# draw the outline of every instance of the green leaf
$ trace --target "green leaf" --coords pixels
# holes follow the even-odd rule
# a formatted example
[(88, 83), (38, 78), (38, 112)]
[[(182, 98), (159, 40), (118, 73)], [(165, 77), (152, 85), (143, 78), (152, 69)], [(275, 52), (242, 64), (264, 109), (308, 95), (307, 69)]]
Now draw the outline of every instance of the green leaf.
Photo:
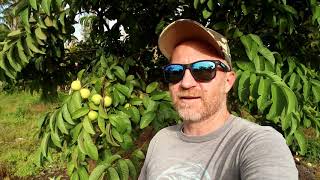
[(245, 17), (248, 13), (247, 10), (247, 9), (245, 5), (246, 4), (241, 4), (241, 9)]
[(24, 52), (24, 49), (23, 49), (21, 41), (20, 40), (17, 42), (18, 52), (19, 58), (24, 62), (22, 63), (28, 64), (29, 62), (29, 56), (28, 58)]
[(236, 65), (241, 69), (244, 71), (253, 71), (251, 72), (255, 71), (255, 67), (253, 63), (249, 61), (236, 61)]
[(62, 6), (63, 0), (55, 0), (56, 4), (58, 8), (59, 9), (64, 8)]
[(71, 114), (72, 118), (73, 119), (77, 119), (88, 114), (90, 110), (88, 107), (83, 107), (77, 110)]
[(287, 19), (283, 17), (281, 17), (279, 21), (279, 33), (282, 34), (285, 30), (287, 26)]
[(267, 100), (269, 100), (268, 97), (270, 93), (270, 85), (267, 80), (263, 79), (263, 77), (261, 77), (259, 82), (258, 89), (258, 94), (260, 95), (258, 99), (257, 100), (257, 104), (258, 108), (262, 113), (271, 103), (272, 102)]
[(266, 118), (270, 120), (274, 120), (275, 122), (277, 121), (276, 118), (280, 116), (282, 112), (285, 105), (283, 100), (283, 94), (279, 86), (274, 83), (271, 86), (271, 92), (272, 96), (271, 101), (272, 99), (272, 104), (268, 114), (267, 114)]
[(82, 123), (77, 124), (71, 131), (70, 131), (72, 139), (72, 144), (76, 142), (79, 135), (81, 131), (83, 126)]
[(126, 160), (120, 159), (117, 164), (119, 172), (120, 178), (122, 180), (128, 180), (129, 178), (129, 168), (126, 162), (124, 161)]
[(98, 113), (99, 113), (99, 117), (100, 117), (104, 119), (107, 119), (107, 117), (108, 119), (107, 114), (104, 109), (101, 103), (99, 106)]
[(52, 132), (50, 132), (52, 143), (53, 141), (54, 145), (60, 148), (62, 148), (61, 141), (61, 140), (57, 132), (50, 131)]
[(282, 93), (283, 93), (287, 103), (286, 106), (286, 111), (287, 109), (286, 113), (288, 114), (292, 112), (296, 112), (297, 107), (298, 105), (298, 101), (296, 96), (294, 92), (287, 86), (284, 83), (280, 82), (275, 82), (282, 91)]
[(202, 12), (202, 14), (204, 19), (208, 19), (212, 14), (212, 12), (207, 10), (208, 9), (204, 9)]
[(112, 68), (116, 70), (115, 71), (114, 74), (123, 81), (125, 81), (126, 78), (125, 71), (123, 70), (124, 69), (119, 66), (115, 66)]
[(39, 118), (37, 125), (39, 129), (41, 129), (44, 123), (48, 118), (49, 116), (49, 112), (45, 113), (42, 117), (41, 115), (41, 118)]
[(114, 180), (120, 180), (120, 178), (115, 168), (111, 167), (109, 167), (108, 170), (108, 174), (109, 178), (107, 179)]
[(73, 93), (71, 97), (71, 99), (68, 103), (68, 109), (70, 113), (71, 114), (75, 112), (77, 110), (81, 108), (81, 98), (80, 91), (77, 91), (73, 92)]
[(299, 145), (300, 149), (299, 153), (302, 155), (305, 155), (307, 148), (306, 142), (303, 132), (301, 130), (297, 130), (294, 132), (294, 136), (297, 141), (298, 145)]
[(254, 65), (256, 70), (258, 71), (262, 71), (265, 70), (266, 63), (264, 58), (260, 56), (256, 56), (253, 60)]
[(77, 79), (81, 81), (83, 74), (85, 71), (85, 69), (80, 70), (77, 74)]
[(61, 25), (65, 26), (65, 18), (66, 12), (62, 12), (59, 16), (59, 20), (61, 24)]
[(275, 59), (273, 53), (268, 49), (264, 47), (259, 47), (258, 49), (259, 53), (267, 59), (272, 65), (273, 67), (275, 64)]
[(138, 175), (136, 168), (130, 159), (125, 159), (126, 164), (127, 163), (129, 170), (130, 177), (134, 180), (136, 180)]
[(99, 159), (98, 150), (96, 146), (93, 142), (89, 134), (85, 131), (83, 131), (84, 148), (86, 149), (87, 153), (91, 159), (92, 158), (93, 160), (97, 160)]
[[(82, 153), (86, 155), (87, 153), (87, 151), (84, 145), (84, 142), (83, 137), (84, 131), (81, 131), (81, 132), (78, 137), (77, 139), (77, 143), (78, 147), (81, 152)], [(80, 123), (81, 125), (83, 124), (81, 123)]]
[[(207, 6), (210, 11), (214, 11), (213, 10), (214, 7), (213, 0), (208, 0), (207, 2)], [(195, 9), (197, 9), (196, 7)]]
[(137, 107), (133, 106), (131, 106), (130, 108), (129, 106), (129, 111), (131, 115), (132, 119), (133, 122), (137, 124), (139, 123), (140, 119), (140, 113)]
[(145, 159), (145, 155), (144, 154), (140, 149), (136, 149), (132, 154), (133, 156), (137, 158), (142, 160)]
[(50, 13), (51, 4), (51, 0), (42, 0), (41, 7), (42, 5), (42, 8), (47, 15), (50, 16), (51, 12)]
[(240, 39), (245, 48), (245, 49), (250, 50), (252, 45), (251, 46), (252, 42), (251, 38), (247, 37), (249, 36), (244, 35), (240, 37)]
[(305, 117), (303, 120), (303, 124), (305, 128), (310, 128), (311, 126), (311, 120), (310, 120)]
[(303, 96), (305, 101), (308, 99), (310, 90), (311, 86), (310, 88), (310, 82), (308, 81), (304, 81), (303, 88)]
[(78, 168), (78, 172), (80, 179), (84, 179), (85, 180), (89, 179), (89, 176), (87, 171), (85, 167), (82, 166)]
[(313, 93), (314, 98), (314, 102), (318, 103), (320, 100), (320, 86), (317, 86), (313, 85), (311, 89)]
[(110, 165), (100, 164), (102, 165), (99, 165), (96, 167), (95, 168), (90, 175), (89, 180), (100, 180), (102, 175)]
[(34, 10), (37, 10), (37, 1), (35, 0), (29, 0), (29, 3)]
[(44, 54), (46, 53), (42, 51), (33, 43), (35, 43), (32, 37), (30, 36), (32, 35), (27, 35), (26, 40), (27, 45), (29, 49), (35, 53)]
[(46, 34), (44, 33), (40, 27), (38, 27), (37, 29), (36, 27), (35, 33), (36, 37), (42, 40), (46, 40), (47, 38)]
[(62, 111), (63, 118), (70, 124), (74, 125), (75, 123), (72, 119), (70, 114), (68, 110), (67, 104), (64, 104), (61, 111)]
[(170, 96), (168, 92), (166, 91), (155, 91), (151, 94), (151, 98), (150, 96), (151, 100), (157, 101), (155, 100), (158, 100), (165, 99), (169, 97), (170, 99)]
[(199, 8), (198, 7), (199, 1), (201, 0), (194, 0), (194, 3), (193, 4), (195, 9)]
[(130, 134), (129, 133), (125, 133), (124, 135), (123, 133), (123, 142), (121, 143), (120, 144), (123, 149), (127, 151), (131, 149), (132, 149), (133, 145), (134, 146), (132, 138)]
[(292, 73), (293, 71), (296, 67), (296, 63), (293, 57), (288, 57), (287, 61), (289, 66), (289, 70), (288, 73)]
[(315, 79), (311, 79), (311, 81), (310, 82), (314, 85), (320, 87), (320, 81), (319, 81)]
[(146, 93), (148, 93), (148, 94), (153, 92), (158, 86), (158, 82), (153, 82), (149, 84), (146, 88)]
[(115, 129), (117, 128), (113, 128), (111, 129), (112, 135), (117, 141), (121, 143), (122, 141), (123, 143), (123, 140), (122, 135)]
[(144, 114), (143, 115), (140, 122), (140, 129), (143, 129), (149, 125), (154, 119), (156, 115), (155, 112), (151, 111), (148, 112)]
[(40, 146), (41, 152), (43, 155), (43, 156), (47, 157), (48, 144), (49, 138), (50, 133), (49, 135), (49, 133), (45, 133), (42, 139)]
[(263, 47), (263, 43), (261, 39), (258, 35), (252, 34), (248, 34), (249, 37), (257, 44), (258, 44), (259, 47)]
[(294, 133), (297, 129), (300, 118), (298, 116), (296, 112), (293, 112), (289, 114), (292, 114), (291, 118), (292, 116), (291, 123), (291, 129), (289, 135), (293, 135)]
[(65, 122), (64, 122), (61, 110), (60, 109), (57, 115), (57, 125), (60, 131), (65, 134), (69, 134), (67, 129), (66, 126)]
[(105, 123), (105, 119), (101, 118), (100, 114), (97, 121), (98, 121), (98, 126), (101, 131), (101, 132), (106, 133), (106, 129), (105, 128), (106, 124)]
[(121, 84), (117, 84), (116, 83), (115, 88), (124, 95), (129, 98), (131, 96), (130, 91), (130, 89), (126, 86)]
[(283, 8), (288, 12), (289, 12), (294, 15), (297, 15), (297, 12), (292, 6), (288, 5), (284, 5)]
[(71, 180), (80, 180), (79, 177), (78, 173), (76, 172), (78, 171), (74, 171), (71, 176), (70, 179)]
[(83, 122), (83, 127), (86, 132), (90, 134), (95, 134), (95, 132), (91, 122), (89, 118), (87, 117), (89, 116), (85, 116)]
[(12, 37), (19, 36), (21, 34), (21, 30), (19, 29), (11, 31), (9, 34), (7, 34), (8, 37)]
[(20, 16), (23, 23), (26, 28), (26, 29), (30, 29), (29, 18), (29, 8), (27, 8), (25, 9), (19, 13), (19, 17)]
[(119, 132), (119, 133), (123, 134), (127, 129), (130, 124), (131, 127), (131, 124), (128, 116), (125, 116), (124, 113), (122, 114), (121, 115), (119, 111), (118, 114), (110, 114), (109, 116), (109, 120), (111, 124), (115, 127), (116, 127)]
[[(45, 26), (49, 27), (53, 27), (53, 21), (51, 20), (49, 16), (47, 16), (44, 21), (45, 25)], [(52, 37), (52, 36), (51, 35), (51, 37)]]
[(14, 46), (10, 48), (9, 52), (7, 52), (7, 58), (9, 62), (9, 63), (14, 70), (18, 72), (20, 72), (22, 69), (21, 65), (17, 62), (16, 63), (16, 59), (14, 59), (14, 51), (13, 53), (14, 49)]
[(296, 73), (292, 73), (290, 77), (290, 79), (288, 83), (288, 84), (291, 90), (292, 89), (293, 90), (297, 88), (298, 83), (300, 82), (300, 78)]
[(246, 71), (242, 73), (239, 80), (238, 87), (238, 95), (239, 99), (241, 102), (246, 101), (248, 100), (250, 91), (249, 86), (250, 88), (250, 78), (249, 80), (250, 76), (250, 72), (248, 71)]

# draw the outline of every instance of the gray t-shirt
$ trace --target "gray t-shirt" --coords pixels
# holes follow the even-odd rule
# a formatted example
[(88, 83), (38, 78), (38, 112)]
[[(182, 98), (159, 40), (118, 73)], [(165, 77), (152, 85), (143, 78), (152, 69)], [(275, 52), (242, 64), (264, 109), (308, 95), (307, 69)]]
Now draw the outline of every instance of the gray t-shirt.
[(259, 179), (270, 180), (298, 180), (298, 173), (292, 155), (282, 135), (270, 127), (261, 126), (235, 116), (231, 115), (223, 126), (210, 134), (203, 136), (187, 136), (182, 131), (182, 125), (170, 126), (159, 131), (151, 141), (148, 150), (144, 164), (140, 174), (139, 180), (201, 180), (255, 180)]

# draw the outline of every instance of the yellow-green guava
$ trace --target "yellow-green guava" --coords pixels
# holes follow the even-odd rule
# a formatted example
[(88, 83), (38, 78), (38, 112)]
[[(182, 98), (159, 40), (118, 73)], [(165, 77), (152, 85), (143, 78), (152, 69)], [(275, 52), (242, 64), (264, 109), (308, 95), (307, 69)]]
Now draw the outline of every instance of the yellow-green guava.
[(81, 82), (78, 80), (76, 80), (72, 82), (71, 85), (71, 89), (75, 91), (82, 89), (81, 88)]

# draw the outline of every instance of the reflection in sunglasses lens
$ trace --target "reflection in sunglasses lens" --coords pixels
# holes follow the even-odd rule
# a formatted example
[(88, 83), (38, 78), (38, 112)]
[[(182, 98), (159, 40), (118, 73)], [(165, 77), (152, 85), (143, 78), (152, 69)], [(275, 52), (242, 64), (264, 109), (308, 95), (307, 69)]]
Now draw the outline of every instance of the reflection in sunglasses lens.
[(213, 62), (207, 61), (203, 61), (201, 62), (197, 62), (193, 64), (192, 65), (191, 70), (192, 68), (192, 74), (195, 79), (199, 81), (208, 81), (212, 79), (214, 77), (215, 73), (215, 63)]

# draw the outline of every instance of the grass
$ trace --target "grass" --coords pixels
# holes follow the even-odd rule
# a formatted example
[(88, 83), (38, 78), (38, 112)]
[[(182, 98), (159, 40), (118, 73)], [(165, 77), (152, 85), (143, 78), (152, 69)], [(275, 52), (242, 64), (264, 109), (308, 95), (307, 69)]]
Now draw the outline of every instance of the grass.
[(39, 144), (37, 136), (38, 129), (37, 124), (38, 119), (46, 112), (54, 108), (55, 104), (46, 104), (39, 101), (40, 95), (36, 94), (32, 96), (26, 92), (22, 92), (11, 94), (5, 94), (0, 91), (0, 163), (0, 167), (6, 169), (12, 175), (20, 177), (36, 175), (43, 169), (36, 166), (37, 158), (37, 151)]

